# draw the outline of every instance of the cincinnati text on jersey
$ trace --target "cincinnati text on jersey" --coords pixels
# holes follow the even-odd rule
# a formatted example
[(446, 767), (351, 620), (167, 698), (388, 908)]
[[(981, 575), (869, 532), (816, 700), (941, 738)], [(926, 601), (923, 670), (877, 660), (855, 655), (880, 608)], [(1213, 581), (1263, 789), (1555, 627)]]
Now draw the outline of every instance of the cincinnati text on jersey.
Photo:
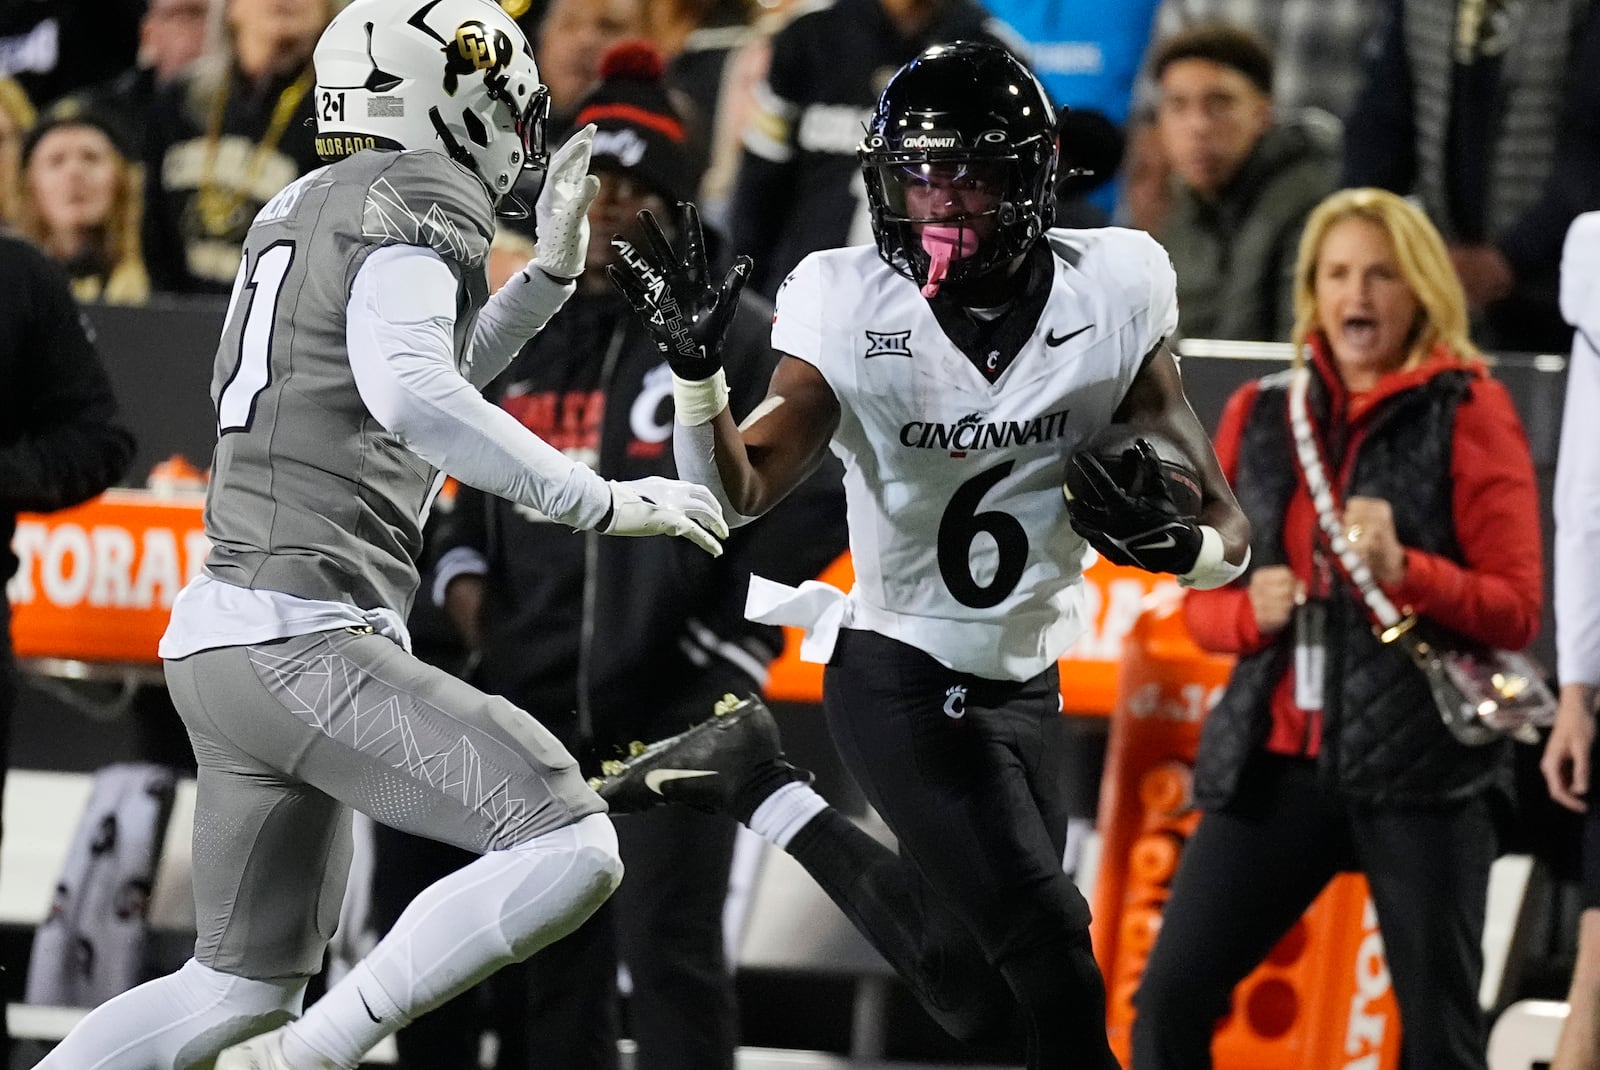
[(969, 451), (1030, 445), (1054, 440), (1065, 436), (1069, 409), (1064, 409), (1031, 419), (1004, 421), (984, 421), (981, 414), (970, 415), (952, 424), (926, 421), (911, 421), (903, 424), (899, 434), (900, 443), (907, 448), (949, 450), (958, 455)]

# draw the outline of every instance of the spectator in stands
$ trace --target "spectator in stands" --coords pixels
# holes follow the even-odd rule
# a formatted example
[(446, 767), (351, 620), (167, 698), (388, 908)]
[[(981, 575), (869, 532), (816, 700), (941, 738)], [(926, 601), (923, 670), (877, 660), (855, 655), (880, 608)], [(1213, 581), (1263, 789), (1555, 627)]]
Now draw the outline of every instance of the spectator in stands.
[(126, 158), (116, 126), (100, 115), (67, 107), (35, 126), (25, 142), (22, 177), (23, 193), (18, 226), (69, 274), (77, 300), (139, 305), (147, 299), (150, 288), (140, 246), (141, 176), (137, 165)]
[(1481, 315), (1476, 336), (1489, 348), (1565, 352), (1572, 337), (1558, 306), (1558, 272), (1563, 236), (1578, 213), (1600, 207), (1600, 58), (1600, 6), (1581, 0), (1389, 0), (1388, 20), (1360, 96), (1348, 120), (1353, 136), (1345, 142), (1344, 185), (1375, 185), (1417, 198), (1445, 237), (1472, 310)]
[(986, 40), (1009, 48), (1013, 43), (1000, 24), (972, 0), (841, 0), (828, 6), (806, 7), (774, 37), (767, 79), (758, 93), (757, 111), (746, 132), (730, 217), (735, 251), (756, 257), (749, 287), (770, 298), (804, 256), (815, 250), (874, 241), (856, 152), (885, 75), (908, 62), (930, 44), (958, 40)]
[[(106, 373), (84, 328), (65, 276), (45, 255), (24, 239), (0, 234), (0, 381), (0, 588), (15, 572), (18, 562), (9, 549), (18, 511), (53, 511), (85, 501), (118, 481), (133, 455), (133, 438), (116, 423), (116, 405)], [(6, 770), (11, 717), (16, 705), (17, 674), (11, 653), (8, 602), (0, 596), (0, 779)], [(0, 1022), (0, 1066), (10, 1065), (10, 1039)]]
[[(1362, 52), (1373, 40), (1380, 0), (1160, 0), (1147, 56), (1153, 56), (1171, 36), (1198, 24), (1224, 21), (1253, 31), (1267, 42), (1274, 57), (1273, 102), (1279, 116), (1293, 119), (1314, 108), (1340, 120), (1348, 113), (1362, 82)], [(1130, 136), (1128, 171), (1154, 175), (1166, 166), (1157, 138), (1143, 135), (1136, 129)], [(1152, 231), (1161, 218), (1161, 203), (1140, 192), (1125, 190), (1118, 214), (1132, 225)], [(1135, 115), (1155, 112), (1156, 88), (1148, 73), (1136, 85)]]
[(1596, 702), (1600, 695), (1600, 421), (1594, 417), (1600, 409), (1600, 213), (1587, 213), (1576, 218), (1566, 237), (1561, 268), (1561, 307), (1567, 322), (1575, 329), (1568, 375), (1554, 498), (1555, 524), (1555, 607), (1558, 672), (1561, 683), (1558, 716), (1540, 764), (1552, 797), (1567, 808), (1585, 813), (1582, 848), (1583, 894), (1576, 963), (1567, 999), (1569, 1011), (1550, 1070), (1597, 1070), (1600, 1066), (1600, 805), (1592, 805), (1591, 781), (1600, 765), (1596, 727)]
[(239, 265), (243, 237), (259, 208), (290, 181), (322, 165), (314, 145), (311, 51), (331, 15), (332, 0), (227, 0), (229, 39), (219, 53), (204, 56), (156, 96), (146, 142), (145, 257), (156, 290), (229, 294)]
[(623, 40), (647, 35), (645, 0), (551, 0), (539, 25), (535, 56), (541, 78), (550, 91), (552, 131), (558, 133), (571, 127), (571, 119), (581, 99), (598, 82), (600, 59), (610, 48)]
[(13, 223), (16, 218), (21, 195), (20, 172), (23, 139), (36, 120), (36, 113), (26, 93), (15, 80), (0, 76), (0, 224)]
[(132, 159), (143, 160), (144, 138), (153, 103), (160, 90), (175, 81), (181, 73), (204, 52), (213, 0), (150, 0), (139, 27), (139, 49), (137, 62), (114, 78), (73, 95), (83, 106), (114, 117)]
[[(1148, 54), (1153, 56), (1173, 36), (1196, 25), (1224, 21), (1250, 30), (1266, 41), (1275, 59), (1273, 103), (1281, 116), (1293, 116), (1310, 107), (1342, 120), (1347, 115), (1363, 83), (1363, 51), (1372, 44), (1382, 0), (1217, 0), (1159, 0)], [(1154, 104), (1155, 84), (1145, 81), (1137, 89), (1140, 104)]]
[(1171, 210), (1155, 235), (1171, 255), (1177, 274), (1181, 334), (1192, 337), (1267, 340), (1285, 337), (1294, 323), (1294, 268), (1302, 227), (1312, 208), (1332, 189), (1338, 165), (1337, 125), (1323, 116), (1287, 120), (1273, 118), (1274, 63), (1269, 48), (1254, 33), (1227, 23), (1198, 25), (1169, 38), (1153, 56), (1151, 71), (1159, 89), (1156, 120), (1162, 151), (1173, 169)]
[[(837, 469), (827, 465), (795, 500), (727, 541), (724, 557), (699, 561), (658, 539), (603, 547), (499, 498), (463, 486), (432, 550), (440, 557), (433, 590), (479, 658), (474, 681), (485, 690), (551, 713), (540, 719), (574, 754), (602, 759), (623, 754), (630, 739), (657, 739), (688, 728), (723, 694), (759, 691), (782, 642), (777, 630), (744, 620), (745, 589), (752, 569), (795, 583), (814, 577), (844, 549), (843, 498)], [(616, 981), (619, 956), (633, 981), (628, 1016), (640, 1066), (656, 1070), (732, 1070), (739, 1029), (721, 924), (737, 823), (724, 816), (668, 807), (615, 820), (626, 872), (616, 907), (603, 906), (577, 931), (492, 979), (496, 988), (519, 982), (527, 987), (513, 1018), (499, 1020), (501, 1065), (556, 1070), (616, 1070), (621, 1016)], [(592, 167), (602, 186), (589, 211), (591, 240), (577, 291), (488, 393), (539, 436), (611, 477), (672, 475), (672, 377), (660, 351), (607, 279), (613, 234), (643, 240), (637, 212), (647, 208), (670, 227), (675, 202), (692, 194), (695, 173), (681, 117), (668, 99), (660, 56), (644, 43), (623, 43), (605, 57), (602, 81), (581, 103), (574, 122), (596, 124)], [(754, 296), (742, 299), (725, 350), (735, 407), (742, 415), (759, 403), (778, 358), (769, 345), (772, 308)], [(459, 850), (381, 830), (377, 886), (381, 912), (394, 914), (441, 869), (459, 868), (468, 858)], [(469, 1065), (478, 1043), (469, 993), (398, 1034), (403, 1066), (415, 1070)]]
[[(1296, 273), (1294, 345), (1309, 356), (1290, 372), (1247, 383), (1228, 402), (1217, 435), (1217, 454), (1251, 522), (1253, 569), (1231, 587), (1187, 595), (1186, 622), (1200, 646), (1240, 656), (1221, 698), (1206, 719), (1193, 774), (1193, 802), (1204, 814), (1186, 845), (1136, 1001), (1133, 1070), (1209, 1067), (1212, 1030), (1228, 1010), (1232, 993), (1339, 871), (1363, 871), (1371, 891), (1403, 1024), (1403, 1061), (1414, 1070), (1484, 1070), (1486, 1035), (1478, 998), (1488, 878), (1510, 781), (1509, 741), (1467, 747), (1445, 728), (1422, 673), (1399, 645), (1384, 645), (1374, 633), (1369, 603), (1343, 575), (1362, 564), (1393, 603), (1419, 615), (1419, 624), (1497, 647), (1522, 648), (1538, 629), (1543, 591), (1538, 496), (1528, 443), (1506, 390), (1492, 378), (1468, 335), (1466, 302), (1438, 233), (1419, 210), (1386, 190), (1341, 190), (1318, 206), (1306, 226)], [(1289, 396), (1306, 388), (1309, 440), (1334, 482), (1320, 506), (1307, 491), (1291, 422)]]

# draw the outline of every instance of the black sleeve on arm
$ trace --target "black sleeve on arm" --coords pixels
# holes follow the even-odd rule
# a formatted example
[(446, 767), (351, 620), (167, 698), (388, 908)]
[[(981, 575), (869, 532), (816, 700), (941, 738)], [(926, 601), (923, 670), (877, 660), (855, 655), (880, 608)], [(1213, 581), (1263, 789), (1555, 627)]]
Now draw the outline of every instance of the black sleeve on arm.
[(49, 511), (84, 502), (115, 483), (123, 474), (134, 452), (133, 436), (115, 423), (117, 408), (106, 373), (85, 329), (65, 276), (36, 249), (23, 241), (0, 241), (0, 255), (8, 264), (0, 276), (12, 312), (28, 318), (23, 329), (14, 333), (23, 350), (6, 361), (15, 371), (17, 381), (5, 385), (25, 399), (20, 437), (0, 447), (0, 506), (8, 510)]
[(1495, 242), (1520, 277), (1540, 269), (1551, 270), (1559, 263), (1566, 232), (1577, 215), (1600, 207), (1600, 80), (1593, 76), (1600, 67), (1600, 9), (1591, 7), (1569, 58), (1567, 88), (1552, 171), (1543, 184), (1538, 198)]
[(1387, 0), (1382, 15), (1385, 24), (1375, 37), (1376, 53), (1366, 58), (1366, 78), (1349, 115), (1345, 118), (1344, 157), (1341, 187), (1376, 186), (1401, 194), (1410, 194), (1416, 175), (1414, 107), (1402, 12), (1403, 0)]

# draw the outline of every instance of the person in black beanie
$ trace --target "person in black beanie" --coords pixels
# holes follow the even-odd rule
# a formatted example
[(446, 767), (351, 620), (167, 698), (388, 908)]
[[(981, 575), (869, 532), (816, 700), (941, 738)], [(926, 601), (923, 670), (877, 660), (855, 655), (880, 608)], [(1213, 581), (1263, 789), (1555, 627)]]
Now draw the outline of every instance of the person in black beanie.
[[(471, 682), (542, 714), (540, 719), (587, 767), (624, 753), (628, 742), (683, 730), (723, 693), (759, 690), (781, 640), (776, 630), (743, 619), (745, 591), (752, 570), (798, 582), (815, 577), (845, 546), (839, 468), (825, 468), (775, 515), (742, 530), (720, 559), (680, 552), (666, 540), (589, 540), (497, 498), (463, 487), (429, 531), (433, 601), (443, 606), (468, 648)], [(578, 931), (492, 979), (491, 987), (448, 1004), (398, 1034), (400, 1064), (413, 1070), (475, 1065), (484, 999), (504, 1070), (616, 1070), (619, 1035), (637, 1042), (636, 1065), (654, 1070), (733, 1070), (738, 1029), (733, 984), (721, 924), (737, 826), (725, 817), (672, 807), (615, 821), (627, 876), (613, 898)], [(591, 243), (576, 293), (487, 393), (545, 439), (613, 478), (673, 474), (671, 376), (663, 357), (606, 279), (613, 234), (641, 240), (637, 212), (647, 207), (670, 226), (675, 201), (692, 195), (698, 178), (684, 121), (662, 79), (662, 60), (648, 44), (627, 41), (606, 54), (600, 82), (576, 110), (576, 125), (595, 124), (592, 169), (603, 184), (590, 210)], [(466, 859), (450, 849), (380, 829), (373, 895), (377, 926), (393, 921), (415, 890)], [(733, 406), (742, 414), (758, 403), (777, 360), (769, 345), (771, 304), (748, 295), (732, 321), (727, 352)], [(633, 988), (624, 1014), (617, 988), (618, 960), (626, 964)]]

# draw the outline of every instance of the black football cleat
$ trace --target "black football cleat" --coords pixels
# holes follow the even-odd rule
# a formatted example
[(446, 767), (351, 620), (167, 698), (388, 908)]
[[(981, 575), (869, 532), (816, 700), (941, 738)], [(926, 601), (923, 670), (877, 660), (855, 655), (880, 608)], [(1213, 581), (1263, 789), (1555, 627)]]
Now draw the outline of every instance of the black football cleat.
[(647, 746), (634, 742), (629, 759), (602, 762), (602, 776), (590, 779), (589, 786), (605, 799), (613, 813), (624, 814), (647, 809), (665, 802), (678, 803), (709, 812), (730, 812), (739, 789), (762, 773), (779, 772), (774, 781), (810, 779), (810, 775), (784, 762), (777, 726), (768, 708), (753, 694), (740, 699), (728, 693), (715, 705), (712, 717), (680, 733)]

